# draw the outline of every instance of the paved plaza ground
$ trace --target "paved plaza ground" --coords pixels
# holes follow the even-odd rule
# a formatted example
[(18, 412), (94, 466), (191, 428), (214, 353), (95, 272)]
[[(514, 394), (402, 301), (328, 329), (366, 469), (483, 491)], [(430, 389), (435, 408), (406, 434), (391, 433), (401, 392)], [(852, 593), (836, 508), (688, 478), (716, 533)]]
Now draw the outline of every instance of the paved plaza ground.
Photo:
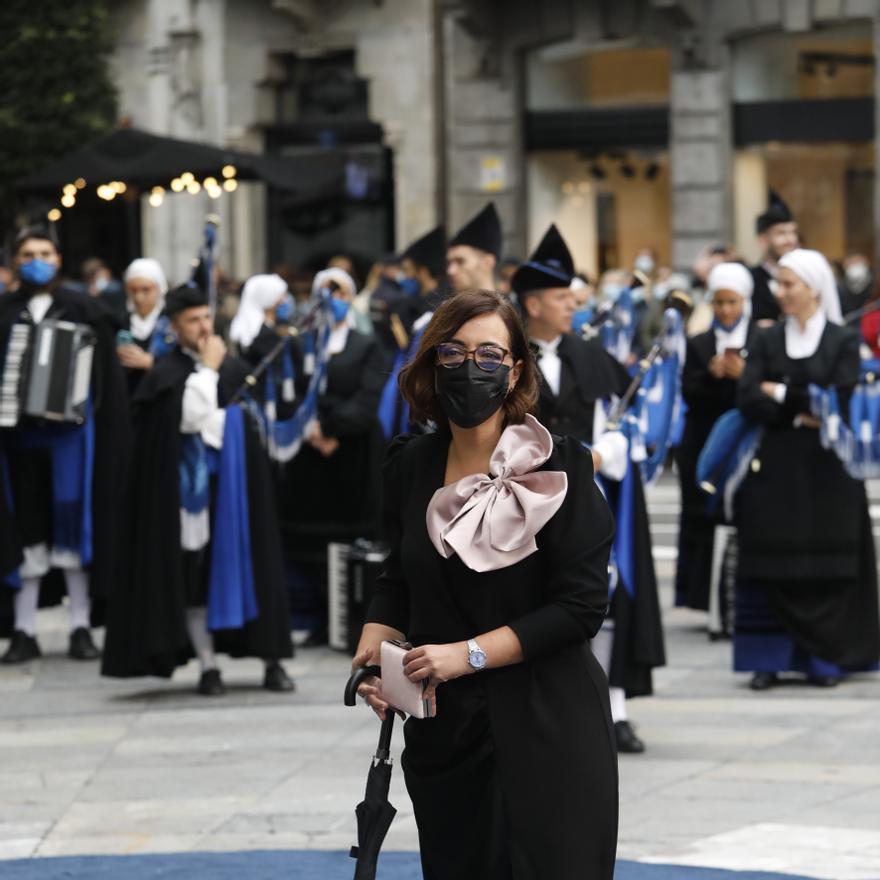
[[(39, 635), (47, 657), (26, 667), (0, 668), (0, 860), (85, 855), (312, 850), (347, 850), (354, 840), (353, 806), (359, 801), (378, 725), (366, 708), (345, 709), (340, 700), (348, 659), (329, 650), (301, 651), (291, 666), (299, 688), (292, 696), (261, 691), (261, 665), (250, 661), (226, 662), (223, 670), (231, 691), (225, 699), (206, 700), (192, 693), (198, 672), (192, 663), (171, 682), (99, 680), (95, 666), (63, 660), (66, 636), (62, 612), (42, 612)], [(828, 692), (794, 684), (758, 695), (748, 690), (745, 677), (730, 673), (730, 644), (706, 639), (703, 615), (669, 608), (678, 491), (667, 478), (650, 495), (663, 593), (669, 664), (656, 675), (656, 697), (632, 702), (630, 712), (649, 748), (643, 756), (621, 756), (620, 858), (637, 862), (785, 873), (832, 880), (880, 879), (880, 678), (861, 675)], [(399, 769), (395, 775), (392, 798), (399, 811), (386, 844), (387, 850), (414, 851), (418, 837)], [(66, 870), (62, 873), (14, 874), (10, 876), (114, 876)], [(267, 869), (238, 872), (241, 877), (276, 877)]]

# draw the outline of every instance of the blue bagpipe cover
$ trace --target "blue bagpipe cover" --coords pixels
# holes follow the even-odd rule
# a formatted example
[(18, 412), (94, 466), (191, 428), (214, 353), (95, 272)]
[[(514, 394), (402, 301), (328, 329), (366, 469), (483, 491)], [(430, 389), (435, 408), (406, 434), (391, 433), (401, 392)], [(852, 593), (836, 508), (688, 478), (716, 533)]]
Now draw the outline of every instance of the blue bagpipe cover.
[(698, 458), (697, 467), (697, 483), (707, 495), (707, 512), (711, 514), (716, 512), (721, 501), (725, 501), (725, 512), (728, 519), (732, 518), (732, 500), (761, 441), (763, 430), (760, 426), (746, 419), (738, 409), (732, 409), (722, 415), (715, 423)]

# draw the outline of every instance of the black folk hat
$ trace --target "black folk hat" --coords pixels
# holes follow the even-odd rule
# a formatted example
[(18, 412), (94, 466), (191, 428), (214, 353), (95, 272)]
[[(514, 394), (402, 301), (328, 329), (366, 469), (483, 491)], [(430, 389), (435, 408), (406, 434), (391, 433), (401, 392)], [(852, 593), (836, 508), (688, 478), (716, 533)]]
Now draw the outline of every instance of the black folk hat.
[(207, 306), (209, 302), (208, 294), (200, 286), (193, 282), (188, 282), (172, 289), (166, 294), (164, 312), (168, 317), (172, 317), (190, 308)]
[(756, 218), (756, 234), (762, 234), (775, 225), (794, 221), (794, 217), (789, 208), (782, 198), (771, 188), (768, 199), (769, 205), (766, 211)]
[(401, 259), (409, 259), (418, 266), (426, 267), (434, 277), (439, 277), (445, 274), (446, 256), (446, 234), (442, 225), (438, 225), (427, 233), (410, 244), (401, 255)]
[(522, 264), (511, 279), (511, 285), (517, 293), (554, 288), (569, 287), (574, 276), (574, 266), (571, 254), (555, 224), (551, 224), (541, 241), (528, 260)]
[(449, 247), (464, 245), (489, 253), (500, 259), (502, 244), (502, 232), (500, 218), (493, 202), (489, 202), (484, 208), (462, 227), (449, 243)]

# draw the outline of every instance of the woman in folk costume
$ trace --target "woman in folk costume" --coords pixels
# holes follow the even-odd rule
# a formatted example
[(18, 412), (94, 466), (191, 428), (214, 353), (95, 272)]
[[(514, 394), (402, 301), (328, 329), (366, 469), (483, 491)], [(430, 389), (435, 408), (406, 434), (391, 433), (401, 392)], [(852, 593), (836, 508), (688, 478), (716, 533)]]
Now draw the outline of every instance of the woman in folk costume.
[[(281, 511), (287, 555), (320, 598), (319, 621), (308, 644), (326, 643), (327, 544), (332, 541), (348, 543), (359, 537), (374, 537), (378, 515), (376, 503), (381, 458), (385, 443), (377, 415), (380, 395), (386, 378), (385, 361), (378, 338), (357, 331), (350, 307), (356, 291), (352, 280), (342, 269), (328, 269), (316, 276), (316, 286), (330, 290), (333, 325), (329, 338), (326, 384), (318, 395), (316, 417), (306, 426), (303, 446), (285, 470), (281, 499)], [(295, 364), (299, 397), (303, 398), (315, 367), (304, 354), (302, 340), (297, 340)]]
[(849, 476), (836, 454), (821, 447), (817, 421), (810, 413), (809, 384), (837, 388), (842, 412), (847, 414), (850, 395), (859, 378), (859, 337), (854, 330), (841, 326), (841, 311), (833, 274), (825, 258), (814, 250), (796, 249), (779, 260), (778, 297), (785, 321), (757, 334), (738, 390), (737, 403), (745, 416), (764, 427), (763, 439), (737, 497), (735, 516), (739, 542), (734, 649), (734, 670), (753, 673), (751, 688), (761, 691), (777, 683), (779, 673), (799, 673), (818, 686), (833, 686), (846, 671), (872, 667), (880, 656), (880, 632), (875, 555), (864, 483)]
[[(279, 332), (279, 322), (287, 317), (288, 283), (277, 274), (261, 274), (250, 277), (244, 285), (238, 310), (230, 325), (230, 339), (238, 346), (241, 357), (255, 367), (274, 353), (282, 337)], [(270, 419), (284, 419), (292, 415), (295, 408), (295, 374), (292, 339), (274, 358), (262, 376), (257, 394)]]
[(157, 260), (150, 258), (137, 258), (127, 268), (123, 277), (126, 295), (129, 341), (117, 337), (117, 357), (125, 370), (130, 394), (134, 394), (145, 373), (154, 365), (156, 358), (174, 346), (174, 340), (166, 319), (162, 317), (168, 285), (165, 274)]
[(707, 289), (714, 316), (711, 329), (688, 339), (686, 360), (682, 376), (682, 395), (688, 407), (682, 440), (676, 451), (676, 460), (681, 486), (681, 511), (675, 593), (676, 605), (701, 610), (708, 610), (714, 532), (717, 518), (706, 511), (706, 497), (699, 489), (696, 475), (698, 458), (715, 423), (721, 415), (736, 406), (737, 383), (743, 372), (755, 333), (751, 320), (751, 298), (754, 284), (751, 272), (741, 263), (728, 262), (716, 265), (708, 276)]
[[(575, 438), (554, 437), (530, 413), (538, 399), (537, 372), (521, 322), (510, 303), (494, 291), (462, 291), (438, 306), (415, 358), (402, 373), (401, 386), (419, 421), (434, 420), (437, 433), (399, 436), (389, 450), (383, 474), (383, 513), (392, 548), (372, 601), (354, 666), (377, 662), (382, 640), (408, 638), (415, 647), (402, 658), (410, 681), (428, 681), (428, 696), (436, 698), (436, 718), (406, 721), (403, 767), (417, 822), (423, 871), (429, 880), (492, 879), (612, 880), (617, 830), (617, 774), (606, 680), (587, 643), (600, 627), (608, 605), (607, 568), (613, 531), (612, 516), (594, 481), (591, 456)], [(361, 685), (361, 693), (380, 716), (390, 710), (373, 678)]]

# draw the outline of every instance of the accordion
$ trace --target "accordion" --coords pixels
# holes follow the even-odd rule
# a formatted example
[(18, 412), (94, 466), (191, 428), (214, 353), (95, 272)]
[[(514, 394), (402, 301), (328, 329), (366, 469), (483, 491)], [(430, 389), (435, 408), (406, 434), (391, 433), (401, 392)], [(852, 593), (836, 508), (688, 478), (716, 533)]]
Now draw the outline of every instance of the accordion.
[(328, 544), (328, 585), (329, 647), (354, 655), (361, 633), (376, 580), (383, 569), (388, 550), (384, 545), (358, 538), (352, 545), (332, 542)]
[(86, 418), (96, 340), (94, 332), (90, 326), (61, 320), (45, 320), (37, 324), (17, 323), (12, 326), (0, 381), (0, 427), (13, 428), (23, 420), (42, 420), (60, 423), (81, 424)]

